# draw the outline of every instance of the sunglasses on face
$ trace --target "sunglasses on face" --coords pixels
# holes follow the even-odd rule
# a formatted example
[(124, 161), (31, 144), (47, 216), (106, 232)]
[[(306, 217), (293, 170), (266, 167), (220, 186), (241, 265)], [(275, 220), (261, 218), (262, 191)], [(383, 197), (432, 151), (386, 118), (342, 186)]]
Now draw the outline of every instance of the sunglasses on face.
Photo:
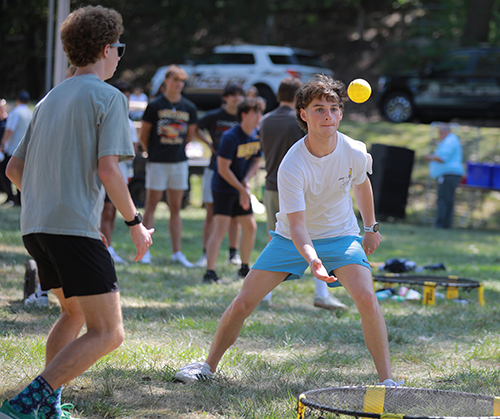
[(111, 46), (109, 47), (116, 47), (117, 49), (119, 59), (120, 58), (122, 58), (125, 52), (126, 46), (126, 44), (124, 43), (114, 43), (109, 45)]

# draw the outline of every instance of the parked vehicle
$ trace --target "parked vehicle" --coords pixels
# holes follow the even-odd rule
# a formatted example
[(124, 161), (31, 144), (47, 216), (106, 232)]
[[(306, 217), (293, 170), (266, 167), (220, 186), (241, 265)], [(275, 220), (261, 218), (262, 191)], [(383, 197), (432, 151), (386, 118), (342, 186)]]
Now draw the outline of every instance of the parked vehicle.
[[(216, 47), (209, 55), (202, 57), (191, 63), (182, 65), (189, 76), (183, 94), (190, 99), (201, 109), (214, 108), (221, 105), (221, 94), (227, 83), (236, 83), (241, 84), (246, 92), (252, 86), (256, 87), (260, 96), (266, 100), (269, 110), (277, 106), (276, 96), (279, 85), (283, 78), (290, 76), (297, 77), (306, 82), (314, 75), (320, 73), (333, 76), (333, 71), (325, 67), (319, 55), (311, 51), (288, 47), (251, 45), (225, 45)], [(164, 79), (167, 66), (159, 68), (152, 80), (151, 94), (155, 95)]]
[(407, 122), (416, 118), (423, 122), (444, 121), (457, 117), (466, 118), (498, 118), (500, 114), (500, 48), (485, 47), (463, 48), (452, 50), (446, 53), (439, 62), (430, 66), (422, 73), (414, 72), (404, 75), (384, 76), (379, 79), (378, 90), (378, 105), (381, 112), (388, 121), (395, 122)]

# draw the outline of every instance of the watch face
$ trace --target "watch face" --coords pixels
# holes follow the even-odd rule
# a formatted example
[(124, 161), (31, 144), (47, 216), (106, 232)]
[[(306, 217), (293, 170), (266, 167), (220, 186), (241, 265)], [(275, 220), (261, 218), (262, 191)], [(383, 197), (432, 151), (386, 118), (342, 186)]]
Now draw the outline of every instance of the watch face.
[(373, 225), (373, 230), (374, 232), (378, 232), (379, 230), (379, 224), (377, 223)]

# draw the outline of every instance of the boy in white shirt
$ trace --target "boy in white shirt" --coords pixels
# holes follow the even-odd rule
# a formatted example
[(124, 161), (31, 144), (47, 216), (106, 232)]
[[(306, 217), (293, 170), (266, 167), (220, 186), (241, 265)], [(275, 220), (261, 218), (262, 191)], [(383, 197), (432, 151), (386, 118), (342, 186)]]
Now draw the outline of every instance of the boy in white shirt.
[[(392, 380), (390, 359), (385, 322), (374, 292), (370, 268), (366, 255), (372, 254), (380, 244), (381, 238), (375, 218), (371, 184), (367, 174), (372, 168), (372, 158), (367, 152), (365, 144), (354, 140), (337, 131), (343, 115), (343, 102), (346, 98), (345, 85), (326, 76), (318, 76), (302, 86), (296, 95), (296, 109), (298, 122), (307, 130), (307, 135), (292, 146), (282, 161), (278, 173), (279, 211), (277, 218), (276, 231), (272, 232), (272, 239), (263, 251), (247, 276), (240, 292), (222, 316), (206, 362), (187, 365), (177, 372), (176, 378), (184, 382), (213, 378), (218, 364), (226, 350), (236, 341), (245, 320), (255, 309), (264, 296), (285, 280), (300, 278), (309, 265), (315, 277), (326, 282), (331, 286), (344, 286), (353, 299), (360, 313), (365, 342), (375, 364), (381, 384), (389, 386), (400, 385)], [(365, 228), (365, 234), (361, 238), (350, 195), (351, 185)]]

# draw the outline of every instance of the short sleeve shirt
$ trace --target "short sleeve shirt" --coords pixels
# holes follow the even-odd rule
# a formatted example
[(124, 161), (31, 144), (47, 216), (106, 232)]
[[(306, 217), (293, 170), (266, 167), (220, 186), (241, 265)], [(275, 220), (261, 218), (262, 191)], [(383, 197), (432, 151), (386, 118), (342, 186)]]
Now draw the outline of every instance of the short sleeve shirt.
[(130, 136), (127, 98), (117, 89), (102, 81), (95, 75), (89, 74), (70, 78), (54, 88), (40, 102), (35, 109), (32, 120), (24, 137), (13, 155), (25, 162), (22, 180), (21, 234), (40, 233), (82, 236), (100, 239), (99, 228), (104, 196), (104, 189), (97, 172), (99, 158), (110, 155), (118, 155), (120, 161), (134, 157), (134, 150)]
[[(207, 129), (210, 134), (213, 144), (214, 149), (217, 151), (219, 146), (221, 137), (226, 131), (235, 126), (238, 125), (237, 117), (226, 112), (226, 109), (221, 108), (206, 113), (198, 122), (198, 127), (202, 129)], [(216, 158), (216, 154), (211, 156), (209, 168), (215, 171)]]
[(189, 125), (196, 124), (197, 121), (196, 108), (194, 104), (182, 96), (180, 101), (174, 104), (169, 101), (162, 95), (148, 105), (143, 115), (142, 120), (152, 124), (152, 128), (150, 132), (148, 146), (148, 160), (152, 162), (167, 163), (172, 163), (186, 161), (187, 157), (185, 151), (186, 141), (186, 137)]
[[(218, 151), (218, 155), (231, 161), (230, 169), (235, 175), (239, 181), (243, 180), (251, 166), (253, 159), (262, 155), (260, 143), (256, 135), (247, 135), (241, 128), (239, 124), (229, 130), (222, 136)], [(238, 190), (233, 187), (222, 178), (216, 169), (212, 181), (212, 190), (219, 193), (229, 193), (238, 194)]]
[(360, 231), (354, 211), (350, 190), (353, 184), (358, 185), (365, 181), (368, 173), (372, 171), (372, 160), (371, 155), (367, 153), (366, 145), (360, 141), (356, 141), (337, 131), (337, 145), (334, 151), (328, 155), (320, 158), (313, 155), (308, 151), (303, 138), (293, 145), (285, 156), (278, 170), (278, 183), (279, 205), (280, 210), (277, 215), (276, 232), (286, 238), (291, 239), (289, 222), (287, 214), (301, 211), (305, 211), (307, 229), (312, 240), (317, 239), (330, 238), (351, 235), (359, 235)]

